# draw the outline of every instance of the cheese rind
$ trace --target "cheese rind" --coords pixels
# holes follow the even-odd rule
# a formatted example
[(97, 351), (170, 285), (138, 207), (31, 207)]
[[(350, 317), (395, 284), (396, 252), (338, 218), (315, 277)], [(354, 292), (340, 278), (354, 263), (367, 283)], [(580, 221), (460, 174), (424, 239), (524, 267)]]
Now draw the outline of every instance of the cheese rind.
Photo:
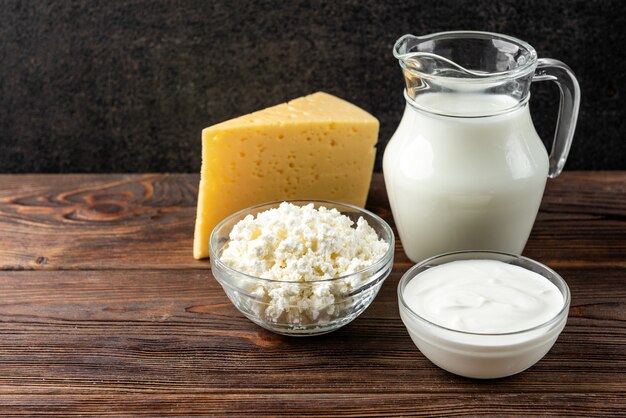
[(202, 131), (202, 163), (193, 253), (196, 259), (208, 257), (208, 243), (211, 231), (222, 219), (237, 211), (253, 205), (271, 201), (298, 199), (324, 199), (364, 206), (369, 188), (375, 155), (379, 124), (377, 119), (358, 107), (331, 95), (320, 92), (212, 126)]

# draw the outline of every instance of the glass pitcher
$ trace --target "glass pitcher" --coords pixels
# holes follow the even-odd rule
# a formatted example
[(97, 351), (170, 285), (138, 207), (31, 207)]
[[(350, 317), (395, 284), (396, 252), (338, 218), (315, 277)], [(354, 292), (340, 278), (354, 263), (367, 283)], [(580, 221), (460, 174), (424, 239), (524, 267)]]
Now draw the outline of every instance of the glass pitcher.
[[(494, 250), (517, 254), (522, 252), (534, 222), (548, 177), (557, 177), (563, 168), (573, 139), (580, 101), (580, 90), (573, 72), (562, 62), (552, 59), (538, 59), (533, 46), (512, 37), (486, 32), (459, 31), (440, 33), (419, 37), (407, 35), (399, 39), (394, 46), (394, 56), (399, 60), (406, 82), (405, 98), (407, 103), (401, 122), (386, 148), (383, 160), (384, 178), (395, 222), (406, 253), (414, 263), (441, 253), (462, 250)], [(532, 81), (555, 80), (561, 91), (560, 110), (553, 144), (549, 155), (534, 128), (529, 111), (529, 91)]]

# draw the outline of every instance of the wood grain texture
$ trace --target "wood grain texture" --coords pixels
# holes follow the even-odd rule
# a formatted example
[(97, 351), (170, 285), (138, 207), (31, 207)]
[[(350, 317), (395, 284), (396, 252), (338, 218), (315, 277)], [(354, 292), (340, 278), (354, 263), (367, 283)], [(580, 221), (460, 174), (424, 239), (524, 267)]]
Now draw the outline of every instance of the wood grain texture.
[[(569, 173), (550, 183), (526, 254), (557, 269), (567, 281), (573, 294), (568, 325), (549, 354), (531, 369), (512, 377), (488, 382), (461, 378), (435, 367), (416, 350), (397, 314), (396, 285), (409, 264), (398, 245), (394, 269), (373, 304), (354, 323), (326, 336), (301, 339), (275, 335), (252, 324), (232, 306), (210, 272), (207, 261), (193, 261), (191, 249), (197, 175), (136, 175), (0, 176), (0, 404), (0, 415), (47, 415), (152, 416), (250, 415), (381, 416), (527, 415), (616, 416), (626, 412), (626, 173)], [(368, 206), (391, 222), (391, 216), (380, 176), (375, 177)]]
[(191, 255), (199, 175), (0, 175), (0, 233), (3, 238), (0, 244), (0, 270), (41, 269), (113, 269), (206, 268), (207, 263), (196, 262)]
[[(199, 176), (194, 174), (84, 175), (0, 175), (0, 270), (149, 269), (206, 269), (209, 261), (195, 261), (191, 254)], [(537, 220), (524, 254), (556, 267), (626, 267), (626, 172), (565, 172), (559, 178), (549, 181)], [(381, 174), (375, 173), (367, 206), (393, 226), (393, 220)], [(398, 239), (395, 260), (397, 267), (407, 268), (412, 264), (404, 254)]]

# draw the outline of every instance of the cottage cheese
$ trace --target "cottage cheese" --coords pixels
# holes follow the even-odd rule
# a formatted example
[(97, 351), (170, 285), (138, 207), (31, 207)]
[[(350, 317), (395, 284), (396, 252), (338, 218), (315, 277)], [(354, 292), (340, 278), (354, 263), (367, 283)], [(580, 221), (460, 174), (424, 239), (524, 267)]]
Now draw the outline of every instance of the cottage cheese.
[(274, 322), (286, 322), (292, 324), (308, 324), (330, 320), (340, 315), (349, 302), (346, 296), (366, 281), (368, 276), (356, 275), (344, 279), (324, 281), (357, 272), (380, 260), (389, 248), (389, 244), (380, 238), (363, 218), (359, 218), (355, 228), (352, 220), (335, 209), (314, 208), (313, 204), (301, 206), (283, 202), (279, 207), (262, 212), (255, 217), (249, 215), (234, 226), (230, 234), (230, 239), (220, 258), (222, 262), (233, 269), (253, 276), (271, 280), (265, 281), (242, 278), (239, 284), (242, 290), (251, 294), (256, 302), (253, 308), (261, 317)]

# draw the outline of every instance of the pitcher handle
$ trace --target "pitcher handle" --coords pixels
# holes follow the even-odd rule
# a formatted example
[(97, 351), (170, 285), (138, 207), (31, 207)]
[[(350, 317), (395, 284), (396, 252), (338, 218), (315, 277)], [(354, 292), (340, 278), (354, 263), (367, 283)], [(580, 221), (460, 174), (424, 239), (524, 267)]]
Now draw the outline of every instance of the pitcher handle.
[(579, 111), (580, 101), (580, 90), (578, 82), (573, 72), (567, 65), (560, 61), (548, 58), (538, 59), (538, 64), (532, 81), (544, 81), (548, 80), (556, 82), (560, 90), (560, 103), (556, 129), (552, 146), (549, 158), (549, 167), (548, 178), (556, 178), (561, 172), (565, 164), (572, 142), (576, 126)]

